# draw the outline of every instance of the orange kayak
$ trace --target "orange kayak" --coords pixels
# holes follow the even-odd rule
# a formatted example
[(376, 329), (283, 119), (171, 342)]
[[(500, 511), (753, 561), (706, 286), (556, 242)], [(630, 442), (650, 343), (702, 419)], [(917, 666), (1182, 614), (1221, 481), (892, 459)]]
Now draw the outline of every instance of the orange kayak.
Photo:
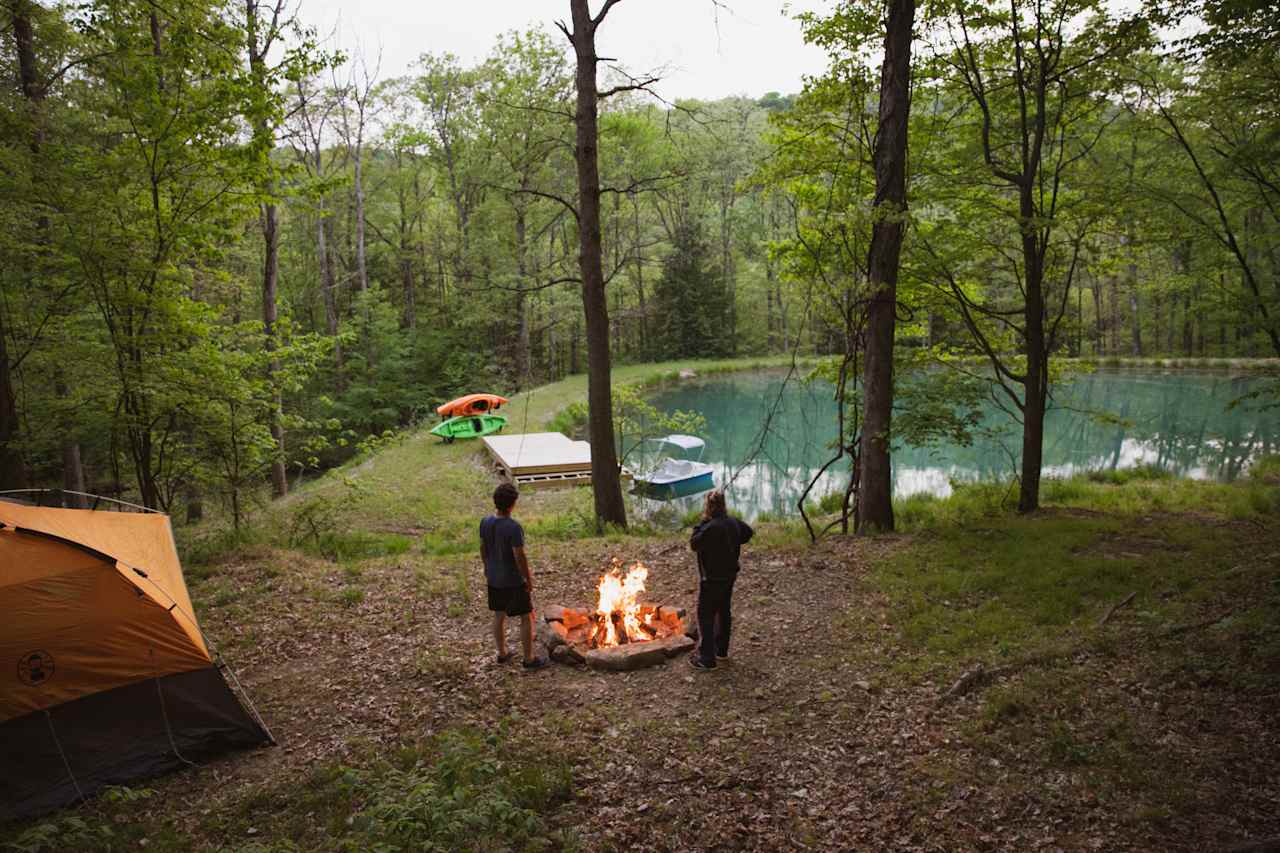
[(445, 403), (437, 408), (437, 413), (443, 417), (456, 417), (485, 414), (498, 409), (504, 404), (509, 403), (508, 399), (497, 395), (485, 393), (478, 393), (464, 396)]

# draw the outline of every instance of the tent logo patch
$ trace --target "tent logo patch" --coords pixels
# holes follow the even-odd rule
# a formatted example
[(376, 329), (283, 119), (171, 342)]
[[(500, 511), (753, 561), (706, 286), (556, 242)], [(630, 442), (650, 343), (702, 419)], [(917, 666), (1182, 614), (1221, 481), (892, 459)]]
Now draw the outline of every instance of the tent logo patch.
[(31, 686), (38, 686), (51, 678), (56, 670), (53, 657), (43, 650), (35, 650), (25, 655), (19, 660), (17, 669), (19, 679), (25, 684)]

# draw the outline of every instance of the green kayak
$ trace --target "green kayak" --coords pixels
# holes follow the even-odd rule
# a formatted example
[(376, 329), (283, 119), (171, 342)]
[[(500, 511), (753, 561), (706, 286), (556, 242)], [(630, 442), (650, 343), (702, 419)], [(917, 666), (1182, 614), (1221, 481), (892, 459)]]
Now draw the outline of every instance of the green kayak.
[(455, 417), (444, 421), (432, 429), (431, 433), (440, 437), (447, 443), (459, 438), (476, 438), (494, 433), (502, 429), (507, 424), (507, 419), (503, 416), (486, 414)]

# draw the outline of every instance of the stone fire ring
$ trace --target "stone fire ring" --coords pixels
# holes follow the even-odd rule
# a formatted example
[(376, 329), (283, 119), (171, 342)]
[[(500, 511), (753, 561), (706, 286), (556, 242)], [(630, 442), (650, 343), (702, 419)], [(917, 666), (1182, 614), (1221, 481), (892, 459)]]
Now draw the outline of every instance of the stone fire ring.
[[(545, 607), (535, 629), (535, 642), (543, 646), (550, 658), (560, 663), (584, 665), (591, 669), (605, 671), (631, 671), (664, 663), (667, 659), (691, 652), (696, 643), (681, 630), (674, 634), (663, 638), (605, 648), (588, 649), (570, 640), (576, 634), (573, 629), (586, 622), (587, 618), (582, 612), (556, 605)], [(674, 618), (682, 623), (685, 610), (665, 607), (659, 608), (667, 618)]]

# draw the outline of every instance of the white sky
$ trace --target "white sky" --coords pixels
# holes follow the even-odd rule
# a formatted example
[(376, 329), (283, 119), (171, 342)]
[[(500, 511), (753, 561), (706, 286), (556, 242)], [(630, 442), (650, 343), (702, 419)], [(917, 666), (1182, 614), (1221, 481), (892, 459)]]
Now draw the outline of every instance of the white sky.
[[(768, 92), (794, 93), (800, 91), (802, 75), (820, 75), (827, 65), (824, 51), (802, 43), (799, 26), (784, 9), (826, 8), (831, 0), (722, 0), (718, 16), (711, 0), (626, 0), (615, 5), (598, 32), (597, 50), (601, 56), (614, 57), (630, 72), (636, 75), (665, 65), (669, 68), (657, 90), (665, 98), (715, 98), (743, 94), (758, 97)], [(298, 15), (325, 39), (334, 32), (339, 46), (351, 53), (357, 49), (365, 55), (371, 68), (381, 52), (379, 77), (385, 79), (406, 73), (420, 54), (452, 52), (468, 65), (486, 56), (501, 32), (543, 25), (563, 40), (553, 21), (569, 19), (569, 0), (298, 0)], [(598, 10), (602, 0), (591, 0), (592, 13)]]

